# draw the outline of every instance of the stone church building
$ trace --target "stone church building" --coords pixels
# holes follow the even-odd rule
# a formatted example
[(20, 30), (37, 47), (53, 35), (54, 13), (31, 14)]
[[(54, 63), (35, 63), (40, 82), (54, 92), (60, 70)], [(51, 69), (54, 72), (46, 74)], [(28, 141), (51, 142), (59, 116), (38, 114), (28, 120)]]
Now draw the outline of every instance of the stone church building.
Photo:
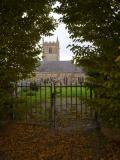
[(36, 74), (35, 79), (43, 81), (45, 81), (49, 82), (53, 81), (57, 83), (57, 82), (61, 82), (62, 84), (69, 83), (73, 83), (77, 81), (83, 81), (84, 77), (85, 79), (85, 74), (82, 67), (78, 67), (70, 61), (60, 61), (60, 50), (58, 37), (56, 41), (57, 42), (43, 42), (43, 61), (40, 62), (40, 66), (36, 69)]

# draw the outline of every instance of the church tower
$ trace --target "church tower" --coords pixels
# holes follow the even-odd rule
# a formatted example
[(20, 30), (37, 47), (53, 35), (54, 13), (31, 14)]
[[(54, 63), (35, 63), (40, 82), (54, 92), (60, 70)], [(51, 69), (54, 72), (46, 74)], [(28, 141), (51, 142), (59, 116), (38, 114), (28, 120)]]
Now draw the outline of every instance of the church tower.
[(46, 61), (59, 61), (59, 43), (58, 36), (56, 42), (44, 42), (43, 40), (43, 60)]

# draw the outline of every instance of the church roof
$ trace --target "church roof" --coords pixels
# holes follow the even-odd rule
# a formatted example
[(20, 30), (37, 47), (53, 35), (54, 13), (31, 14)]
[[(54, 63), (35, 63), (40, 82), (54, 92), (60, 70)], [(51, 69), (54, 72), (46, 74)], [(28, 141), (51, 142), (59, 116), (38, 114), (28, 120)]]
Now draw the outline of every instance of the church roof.
[(81, 67), (76, 67), (75, 64), (72, 64), (71, 61), (42, 61), (41, 64), (37, 69), (38, 72), (68, 72), (72, 73), (70, 72), (75, 73), (84, 73), (83, 68)]

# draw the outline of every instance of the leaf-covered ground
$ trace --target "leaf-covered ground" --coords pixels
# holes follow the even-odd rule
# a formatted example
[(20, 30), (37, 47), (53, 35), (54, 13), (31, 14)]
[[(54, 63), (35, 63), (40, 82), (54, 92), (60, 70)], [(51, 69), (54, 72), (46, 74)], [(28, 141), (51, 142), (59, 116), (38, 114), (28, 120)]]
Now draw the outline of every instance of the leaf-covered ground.
[(0, 130), (0, 160), (99, 160), (120, 160), (120, 143), (106, 140), (106, 138), (102, 137), (100, 142), (99, 144), (99, 139), (95, 132), (89, 134), (85, 134), (76, 132), (64, 133), (66, 132), (46, 128), (41, 126), (36, 125), (20, 124), (16, 124), (12, 123), (1, 129)]

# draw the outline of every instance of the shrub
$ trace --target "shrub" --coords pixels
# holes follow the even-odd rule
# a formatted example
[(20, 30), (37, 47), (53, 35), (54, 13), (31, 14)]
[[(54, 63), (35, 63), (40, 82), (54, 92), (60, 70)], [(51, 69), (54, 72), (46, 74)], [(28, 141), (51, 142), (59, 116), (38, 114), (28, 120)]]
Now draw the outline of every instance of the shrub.
[(30, 89), (34, 91), (38, 91), (38, 87), (36, 83), (37, 82), (31, 82), (30, 85)]
[(36, 94), (36, 92), (32, 91), (31, 91), (27, 93), (27, 96), (35, 96)]

